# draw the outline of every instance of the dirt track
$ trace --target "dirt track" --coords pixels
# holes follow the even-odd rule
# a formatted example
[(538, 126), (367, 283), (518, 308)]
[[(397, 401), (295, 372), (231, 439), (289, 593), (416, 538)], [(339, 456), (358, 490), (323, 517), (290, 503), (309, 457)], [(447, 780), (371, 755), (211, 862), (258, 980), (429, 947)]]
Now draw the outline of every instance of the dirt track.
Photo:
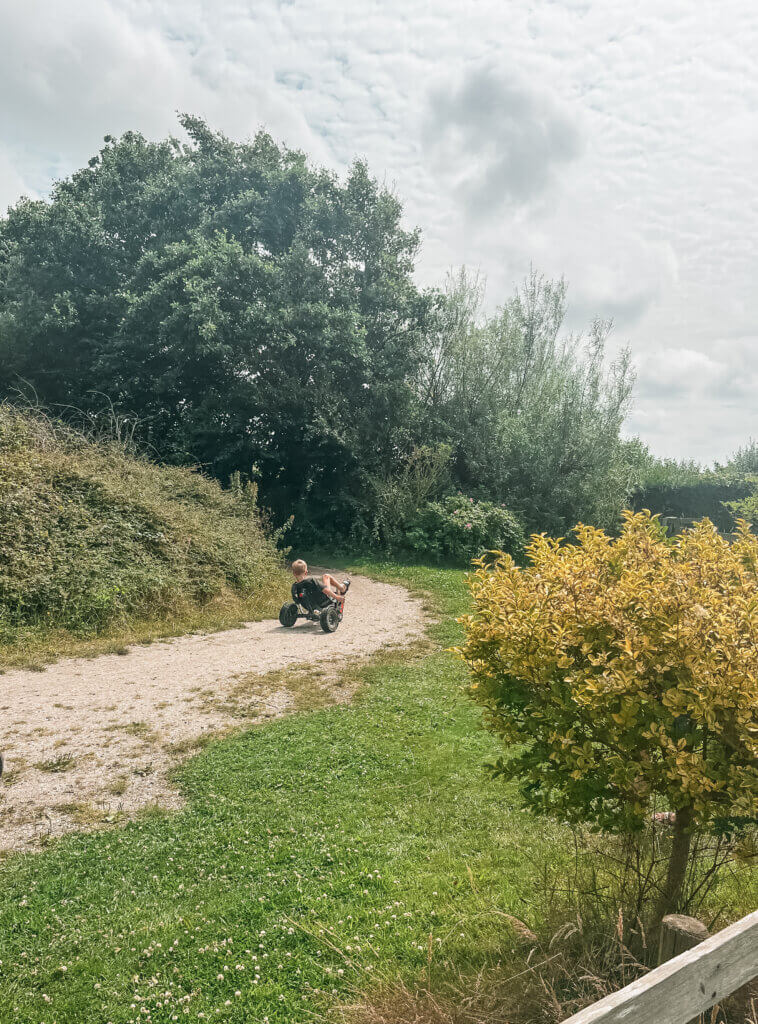
[[(354, 576), (343, 622), (334, 634), (324, 634), (318, 625), (302, 622), (288, 630), (271, 620), (220, 633), (190, 636), (128, 649), (128, 654), (64, 660), (41, 671), (13, 670), (0, 679), (0, 748), (6, 756), (6, 775), (0, 782), (0, 850), (34, 848), (49, 837), (71, 830), (120, 820), (151, 804), (176, 808), (182, 801), (167, 779), (167, 770), (180, 758), (197, 749), (208, 735), (281, 715), (292, 705), (293, 695), (280, 680), (274, 687), (264, 675), (288, 666), (311, 665), (323, 671), (323, 687), (333, 685), (340, 662), (364, 657), (383, 647), (405, 645), (422, 634), (425, 621), (421, 604), (401, 588)], [(346, 692), (334, 688), (333, 700)]]

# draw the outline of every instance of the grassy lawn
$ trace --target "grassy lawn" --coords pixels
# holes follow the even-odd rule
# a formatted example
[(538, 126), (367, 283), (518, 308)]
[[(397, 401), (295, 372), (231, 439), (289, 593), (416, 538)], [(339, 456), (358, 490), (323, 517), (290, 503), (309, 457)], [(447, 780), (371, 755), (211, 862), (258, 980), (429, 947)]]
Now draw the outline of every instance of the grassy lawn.
[(482, 780), (482, 765), (496, 750), (495, 741), (478, 727), (479, 714), (460, 693), (465, 671), (444, 649), (458, 637), (454, 617), (467, 607), (461, 572), (374, 565), (372, 572), (430, 593), (443, 621), (432, 629), (433, 649), (420, 657), (384, 656), (361, 670), (363, 687), (351, 705), (292, 715), (215, 743), (183, 766), (178, 777), (189, 802), (181, 813), (150, 815), (122, 829), (65, 838), (40, 855), (11, 858), (0, 869), (0, 1021), (4, 1024), (97, 1024), (145, 1021), (303, 1022), (326, 1019), (338, 1004), (354, 1000), (378, 979), (472, 968), (510, 957), (512, 942), (501, 911), (533, 923), (541, 919), (542, 873), (568, 855), (562, 828), (527, 816), (507, 788)]

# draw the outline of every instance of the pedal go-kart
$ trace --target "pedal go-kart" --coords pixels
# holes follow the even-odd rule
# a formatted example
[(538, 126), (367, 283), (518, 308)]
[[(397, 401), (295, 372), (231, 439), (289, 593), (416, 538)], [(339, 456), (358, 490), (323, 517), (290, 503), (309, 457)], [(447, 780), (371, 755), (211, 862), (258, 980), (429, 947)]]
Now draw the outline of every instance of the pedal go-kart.
[[(279, 621), (282, 626), (293, 627), (300, 618), (319, 623), (323, 631), (330, 633), (336, 631), (343, 617), (345, 598), (344, 594), (335, 600), (323, 593), (319, 602), (314, 601), (304, 592), (299, 583), (295, 582), (292, 587), (292, 601), (284, 603), (279, 614)], [(347, 591), (350, 581), (346, 581), (345, 586)]]

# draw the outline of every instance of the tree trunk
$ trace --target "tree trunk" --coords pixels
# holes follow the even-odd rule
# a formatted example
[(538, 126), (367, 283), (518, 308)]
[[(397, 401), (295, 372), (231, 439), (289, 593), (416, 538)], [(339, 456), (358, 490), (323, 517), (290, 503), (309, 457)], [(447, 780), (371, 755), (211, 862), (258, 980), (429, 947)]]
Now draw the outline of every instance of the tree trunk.
[(666, 881), (657, 906), (655, 916), (655, 926), (658, 931), (664, 916), (674, 913), (679, 909), (679, 902), (688, 867), (691, 839), (690, 827), (692, 818), (691, 808), (684, 808), (676, 811), (673, 832), (673, 842), (667, 870)]

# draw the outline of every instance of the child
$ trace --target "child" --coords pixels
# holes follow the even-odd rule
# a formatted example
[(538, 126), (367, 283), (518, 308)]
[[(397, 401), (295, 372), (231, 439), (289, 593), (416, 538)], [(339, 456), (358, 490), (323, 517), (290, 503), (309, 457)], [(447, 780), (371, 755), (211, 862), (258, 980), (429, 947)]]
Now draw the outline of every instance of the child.
[(292, 589), (293, 599), (298, 602), (303, 600), (314, 608), (323, 607), (326, 603), (324, 597), (335, 602), (346, 593), (350, 585), (349, 579), (341, 584), (330, 573), (325, 573), (321, 576), (309, 575), (307, 563), (300, 558), (292, 562), (292, 571), (296, 581)]

